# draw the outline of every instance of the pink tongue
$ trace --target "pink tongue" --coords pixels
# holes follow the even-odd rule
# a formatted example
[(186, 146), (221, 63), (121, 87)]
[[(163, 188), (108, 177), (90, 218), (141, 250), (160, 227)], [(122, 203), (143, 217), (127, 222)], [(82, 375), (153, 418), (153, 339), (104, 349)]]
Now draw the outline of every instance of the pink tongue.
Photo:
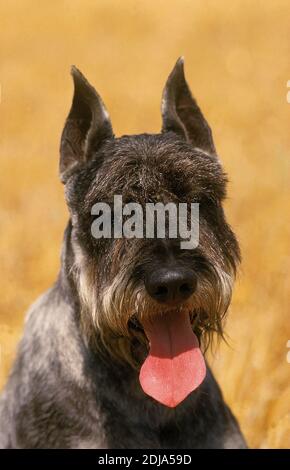
[(171, 407), (175, 407), (181, 402), (195, 389), (201, 384), (205, 377), (206, 371), (205, 361), (199, 347), (197, 338), (193, 332), (188, 314), (186, 312), (161, 316), (150, 323), (143, 323), (144, 330), (150, 342), (150, 353), (141, 367), (139, 379), (144, 392), (166, 406)]

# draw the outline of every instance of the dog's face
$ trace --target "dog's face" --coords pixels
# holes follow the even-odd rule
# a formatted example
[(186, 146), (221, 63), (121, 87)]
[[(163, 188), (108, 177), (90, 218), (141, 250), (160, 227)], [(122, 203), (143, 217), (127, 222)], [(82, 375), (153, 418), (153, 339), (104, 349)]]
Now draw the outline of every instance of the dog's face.
[[(100, 97), (77, 70), (73, 69), (75, 92), (72, 107), (62, 134), (60, 171), (62, 180), (66, 186), (66, 196), (72, 223), (72, 244), (74, 255), (73, 271), (78, 288), (84, 324), (91, 324), (99, 340), (115, 356), (130, 362), (138, 361), (138, 345), (148, 346), (147, 324), (156, 317), (186, 315), (199, 339), (205, 338), (213, 332), (222, 333), (222, 320), (230, 303), (232, 285), (239, 256), (239, 249), (235, 238), (225, 219), (222, 204), (225, 194), (226, 178), (216, 154), (209, 127), (191, 94), (184, 78), (183, 63), (179, 60), (168, 79), (163, 95), (162, 105), (163, 127), (161, 134), (130, 136), (114, 138), (108, 114)], [(173, 237), (169, 236), (167, 227), (161, 239), (155, 231), (152, 238), (138, 238), (114, 237), (114, 199), (116, 195), (122, 196), (122, 204), (137, 203), (143, 211), (136, 215), (141, 217), (145, 235), (146, 223), (146, 204), (187, 203), (189, 209), (191, 203), (199, 203), (199, 244), (192, 249), (182, 249), (180, 233)], [(111, 209), (111, 236), (100, 238), (93, 236), (92, 227), (97, 217), (93, 209), (97, 203), (106, 203)]]

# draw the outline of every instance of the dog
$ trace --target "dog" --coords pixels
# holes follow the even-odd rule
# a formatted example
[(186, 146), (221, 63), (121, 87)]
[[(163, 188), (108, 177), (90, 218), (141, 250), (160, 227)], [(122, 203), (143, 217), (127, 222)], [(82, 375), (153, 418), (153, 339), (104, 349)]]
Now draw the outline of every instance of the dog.
[[(0, 400), (0, 448), (93, 448), (97, 449), (146, 448), (247, 448), (246, 443), (236, 419), (224, 401), (221, 391), (204, 357), (207, 347), (212, 343), (214, 335), (223, 336), (224, 318), (231, 300), (232, 288), (240, 258), (238, 242), (225, 218), (222, 203), (226, 195), (227, 179), (216, 152), (211, 130), (191, 92), (185, 78), (183, 58), (179, 58), (167, 80), (162, 97), (162, 133), (115, 137), (109, 116), (102, 99), (77, 68), (73, 67), (74, 94), (71, 108), (62, 133), (60, 149), (60, 174), (70, 215), (63, 242), (60, 273), (54, 286), (38, 299), (27, 315), (24, 332), (15, 362)], [(180, 237), (163, 236), (139, 237), (93, 237), (92, 227), (97, 218), (92, 208), (99, 202), (112, 206), (115, 195), (122, 196), (124, 204), (136, 203), (143, 209), (147, 203), (198, 204), (198, 245), (191, 249), (181, 249)]]

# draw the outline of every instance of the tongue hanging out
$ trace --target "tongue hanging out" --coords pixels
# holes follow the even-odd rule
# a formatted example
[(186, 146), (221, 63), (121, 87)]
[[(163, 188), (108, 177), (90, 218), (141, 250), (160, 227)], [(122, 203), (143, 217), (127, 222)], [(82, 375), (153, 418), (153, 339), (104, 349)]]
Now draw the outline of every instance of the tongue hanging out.
[(166, 406), (171, 407), (175, 407), (203, 382), (206, 372), (206, 367), (204, 359), (199, 347), (198, 340), (192, 330), (189, 316), (187, 312), (182, 313), (174, 312), (175, 313), (166, 314), (154, 319), (151, 323), (147, 322), (143, 322), (143, 326), (147, 337), (150, 343), (150, 350), (149, 354), (141, 368), (140, 375), (140, 382), (144, 392)]

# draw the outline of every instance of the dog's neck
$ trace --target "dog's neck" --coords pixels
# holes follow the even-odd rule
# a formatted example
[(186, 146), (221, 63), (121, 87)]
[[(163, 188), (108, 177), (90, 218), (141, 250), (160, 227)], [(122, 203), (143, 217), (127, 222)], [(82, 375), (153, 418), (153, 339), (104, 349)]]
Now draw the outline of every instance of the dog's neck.
[(61, 266), (58, 278), (58, 283), (62, 291), (62, 295), (69, 298), (70, 302), (74, 302), (79, 306), (79, 300), (76, 283), (73, 277), (73, 268), (75, 260), (75, 256), (73, 251), (71, 238), (72, 236), (72, 223), (70, 218), (65, 230), (63, 240), (61, 254)]

